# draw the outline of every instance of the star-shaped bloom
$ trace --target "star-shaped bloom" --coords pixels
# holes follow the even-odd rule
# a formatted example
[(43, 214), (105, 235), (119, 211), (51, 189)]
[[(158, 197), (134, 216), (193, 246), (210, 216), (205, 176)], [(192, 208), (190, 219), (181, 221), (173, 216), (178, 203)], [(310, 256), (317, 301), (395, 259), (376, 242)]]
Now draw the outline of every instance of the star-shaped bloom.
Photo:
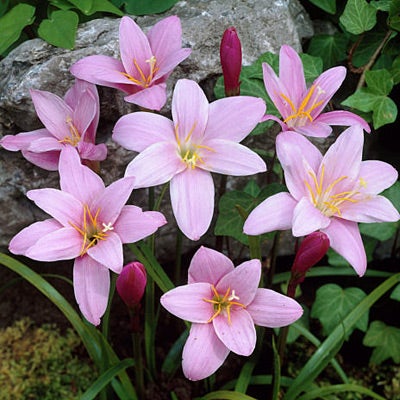
[(140, 188), (154, 186), (170, 181), (170, 194), (173, 211), (179, 227), (189, 239), (198, 240), (206, 231), (211, 223), (214, 207), (214, 183), (210, 172), (239, 176), (255, 174), (267, 170), (264, 161), (254, 152), (238, 143), (248, 135), (265, 113), (265, 104), (262, 99), (245, 96), (235, 96), (215, 101), (209, 104), (203, 91), (195, 81), (182, 79), (177, 82), (172, 99), (172, 121), (164, 116), (146, 112), (137, 112), (121, 117), (114, 127), (113, 139), (123, 147), (141, 153), (127, 166), (126, 176), (135, 176), (134, 188)]
[(11, 240), (9, 250), (15, 254), (20, 254), (39, 261), (52, 261), (74, 259), (73, 279), (75, 296), (84, 317), (93, 324), (98, 325), (107, 305), (110, 283), (109, 270), (119, 274), (123, 266), (123, 244), (135, 242), (155, 232), (158, 228), (166, 223), (164, 216), (157, 212), (144, 212), (138, 207), (131, 205), (125, 205), (132, 191), (134, 178), (123, 178), (106, 187), (100, 177), (86, 166), (81, 165), (78, 153), (71, 146), (61, 151), (59, 167), (61, 190), (51, 188), (32, 190), (27, 193), (28, 198), (53, 218), (34, 223), (24, 229)]
[(392, 166), (384, 162), (372, 160), (362, 161), (362, 156), (364, 135), (361, 126), (353, 126), (345, 130), (323, 156), (317, 148), (306, 138), (293, 132), (283, 132), (278, 135), (276, 143), (278, 157), (284, 170), (285, 180), (289, 193), (281, 192), (266, 199), (251, 212), (244, 225), (244, 233), (251, 235), (255, 235), (276, 230), (292, 229), (293, 235), (297, 237), (304, 236), (319, 230), (325, 233), (328, 237), (332, 248), (346, 259), (361, 277), (365, 272), (367, 260), (357, 223), (394, 222), (399, 220), (399, 213), (390, 201), (379, 193), (397, 181), (398, 173)]
[(38, 90), (30, 90), (33, 103), (38, 116), (45, 128), (13, 135), (4, 136), (0, 141), (0, 145), (11, 151), (22, 151), (23, 156), (32, 163), (46, 170), (57, 170), (60, 152), (66, 146), (75, 146), (83, 162), (89, 165), (96, 165), (92, 162), (105, 160), (107, 153), (106, 144), (95, 144), (96, 134), (99, 118), (100, 105), (96, 86), (84, 81), (76, 80), (73, 86), (68, 90), (63, 99), (50, 92)]
[(153, 26), (146, 35), (130, 17), (124, 16), (121, 20), (119, 30), (119, 40), (121, 61), (111, 57), (102, 55), (91, 55), (80, 60), (71, 67), (71, 73), (77, 77), (99, 85), (115, 88), (126, 93), (125, 101), (135, 104), (146, 109), (159, 110), (163, 107), (166, 101), (166, 81), (175, 67), (190, 55), (191, 49), (182, 47), (182, 35), (180, 19), (176, 16), (170, 16), (160, 21)]
[(289, 325), (301, 317), (303, 311), (300, 305), (293, 299), (268, 289), (258, 288), (261, 274), (261, 263), (257, 258), (243, 263), (235, 268), (231, 260), (221, 253), (205, 247), (201, 247), (192, 258), (188, 273), (188, 284), (171, 290), (163, 295), (160, 300), (162, 305), (171, 313), (176, 316), (192, 323), (189, 336), (183, 349), (182, 364), (184, 374), (188, 379), (195, 380), (203, 379), (214, 373), (224, 362), (230, 351), (240, 355), (248, 356), (253, 352), (256, 342), (256, 332), (254, 324), (273, 328)]
[(365, 131), (370, 132), (369, 126), (362, 118), (351, 112), (342, 110), (323, 112), (326, 106), (341, 85), (346, 76), (346, 69), (341, 66), (332, 68), (322, 73), (313, 83), (311, 87), (307, 88), (301, 59), (295, 50), (287, 45), (283, 45), (280, 50), (279, 59), (279, 78), (269, 64), (263, 63), (263, 74), (266, 91), (281, 115), (283, 121), (272, 115), (265, 115), (265, 120), (272, 119), (279, 123), (284, 131), (292, 130), (307, 136), (322, 137), (327, 137), (332, 131), (331, 125), (349, 126), (354, 125), (360, 125)]

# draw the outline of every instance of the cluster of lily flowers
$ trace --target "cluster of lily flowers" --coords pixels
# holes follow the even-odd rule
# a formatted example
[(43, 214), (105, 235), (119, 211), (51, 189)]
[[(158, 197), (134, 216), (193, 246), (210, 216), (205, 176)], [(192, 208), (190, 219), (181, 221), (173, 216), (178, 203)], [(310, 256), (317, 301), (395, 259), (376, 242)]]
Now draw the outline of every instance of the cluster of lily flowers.
[[(276, 138), (276, 149), (288, 190), (269, 197), (251, 212), (244, 224), (244, 233), (251, 235), (291, 229), (294, 237), (306, 237), (303, 242), (310, 244), (302, 261), (297, 260), (296, 283), (302, 282), (306, 269), (312, 266), (307, 251), (318, 246), (318, 259), (330, 246), (347, 260), (361, 277), (368, 266), (357, 222), (399, 221), (399, 213), (388, 199), (378, 194), (398, 180), (397, 171), (389, 164), (379, 161), (362, 161), (364, 130), (370, 132), (369, 126), (362, 118), (348, 111), (323, 111), (345, 78), (346, 70), (342, 67), (328, 69), (307, 89), (300, 57), (290, 46), (284, 45), (280, 51), (279, 77), (265, 62), (263, 68), (265, 88), (283, 118), (267, 115), (265, 102), (261, 98), (239, 95), (239, 78), (241, 63), (241, 48), (234, 28), (227, 30), (221, 44), (221, 59), (228, 97), (209, 103), (200, 86), (194, 81), (182, 79), (175, 84), (172, 100), (172, 120), (157, 113), (166, 103), (166, 81), (175, 67), (190, 55), (191, 49), (182, 48), (180, 20), (174, 15), (159, 21), (146, 35), (130, 17), (122, 17), (119, 30), (120, 60), (102, 55), (93, 55), (77, 61), (70, 69), (76, 80), (63, 99), (47, 91), (31, 90), (32, 101), (44, 128), (1, 138), (0, 145), (9, 151), (20, 151), (27, 160), (41, 168), (60, 172), (60, 189), (49, 188), (30, 190), (26, 196), (52, 217), (26, 227), (11, 240), (9, 248), (12, 253), (41, 261), (74, 260), (73, 279), (76, 300), (84, 317), (97, 326), (107, 306), (110, 286), (109, 269), (119, 275), (117, 289), (130, 307), (139, 302), (146, 283), (146, 273), (141, 263), (130, 263), (123, 269), (123, 244), (136, 242), (154, 233), (167, 222), (162, 213), (126, 204), (134, 189), (150, 187), (169, 182), (172, 209), (180, 230), (191, 240), (199, 240), (209, 228), (214, 211), (215, 190), (211, 172), (239, 177), (265, 172), (267, 168), (262, 158), (240, 143), (260, 122), (269, 119), (276, 120), (283, 128)], [(189, 336), (183, 351), (183, 372), (189, 379), (198, 380), (209, 376), (221, 366), (230, 352), (247, 356), (254, 351), (256, 340), (255, 326), (280, 327), (291, 324), (302, 316), (302, 308), (294, 298), (260, 287), (261, 261), (254, 258), (235, 267), (227, 256), (210, 248), (200, 247), (190, 263), (187, 285), (177, 287), (161, 296), (161, 304), (171, 313), (192, 323)], [(95, 84), (115, 88), (126, 93), (125, 100), (139, 106), (143, 110), (120, 117), (114, 128), (112, 138), (124, 148), (139, 153), (127, 166), (125, 176), (106, 187), (97, 173), (107, 154), (106, 145), (95, 143), (99, 114), (99, 98)], [(332, 132), (332, 125), (349, 126), (323, 155), (307, 136), (326, 137)]]

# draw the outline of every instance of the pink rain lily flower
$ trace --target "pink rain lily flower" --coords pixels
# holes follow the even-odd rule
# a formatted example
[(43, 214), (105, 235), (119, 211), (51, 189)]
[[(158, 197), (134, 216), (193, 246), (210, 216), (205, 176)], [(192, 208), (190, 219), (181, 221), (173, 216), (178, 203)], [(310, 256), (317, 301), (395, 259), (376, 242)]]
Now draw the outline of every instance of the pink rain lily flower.
[(160, 300), (162, 305), (171, 313), (180, 318), (192, 322), (190, 333), (183, 350), (182, 363), (183, 372), (188, 379), (193, 380), (203, 379), (214, 373), (224, 362), (230, 351), (240, 355), (248, 356), (253, 352), (256, 342), (256, 332), (254, 324), (273, 328), (289, 325), (301, 317), (303, 311), (301, 307), (295, 300), (271, 290), (258, 288), (261, 274), (261, 264), (259, 260), (255, 259), (245, 262), (234, 268), (232, 261), (223, 254), (202, 246), (194, 255), (188, 271), (188, 284), (171, 290), (163, 295)]
[(85, 318), (93, 324), (98, 325), (107, 305), (110, 283), (109, 270), (119, 274), (123, 266), (123, 244), (138, 241), (155, 232), (158, 228), (166, 223), (164, 216), (157, 212), (144, 212), (138, 207), (131, 205), (125, 205), (132, 191), (134, 178), (122, 178), (106, 188), (100, 177), (86, 166), (81, 165), (78, 153), (71, 146), (61, 151), (59, 167), (61, 190), (48, 188), (29, 191), (26, 195), (53, 218), (34, 223), (21, 231), (10, 242), (9, 249), (12, 253), (26, 256), (39, 261), (51, 261), (75, 259), (73, 273), (74, 290), (76, 299)]
[(151, 28), (146, 36), (137, 24), (129, 17), (125, 16), (121, 20), (119, 30), (120, 56), (122, 61), (103, 55), (94, 55), (83, 58), (74, 64), (71, 68), (71, 73), (77, 77), (99, 85), (115, 88), (126, 93), (125, 101), (135, 104), (146, 109), (159, 110), (163, 107), (166, 101), (166, 81), (175, 67), (190, 55), (191, 49), (182, 47), (182, 34), (180, 21), (177, 16), (170, 16), (160, 21)]
[(372, 160), (362, 161), (363, 142), (364, 138), (362, 128), (358, 125), (346, 129), (324, 155), (306, 138), (293, 132), (283, 132), (278, 135), (276, 143), (278, 156), (284, 171), (285, 179), (289, 192), (282, 192), (268, 198), (253, 210), (244, 224), (244, 232), (252, 236), (267, 232), (290, 229), (295, 237), (304, 236), (319, 230), (325, 233), (329, 238), (330, 246), (350, 263), (360, 277), (366, 270), (366, 256), (357, 223), (394, 222), (399, 220), (399, 213), (388, 199), (378, 194), (390, 186), (397, 180), (398, 173), (392, 166), (384, 162)]
[(322, 137), (328, 137), (332, 130), (331, 125), (350, 126), (356, 124), (361, 126), (365, 131), (370, 132), (369, 125), (360, 117), (353, 113), (342, 110), (333, 111), (322, 113), (325, 107), (342, 84), (346, 74), (346, 69), (342, 66), (331, 68), (320, 75), (313, 83), (310, 88), (307, 88), (301, 59), (295, 50), (287, 45), (283, 45), (280, 50), (279, 61), (279, 78), (267, 63), (263, 63), (263, 74), (266, 91), (281, 115), (283, 121), (272, 115), (266, 115), (264, 120), (272, 119), (279, 123), (284, 131), (292, 130), (307, 136)]
[(103, 161), (107, 155), (107, 149), (105, 144), (95, 145), (96, 133), (99, 120), (99, 99), (96, 86), (84, 81), (76, 80), (74, 84), (67, 92), (63, 99), (52, 93), (46, 91), (34, 90), (30, 91), (33, 103), (38, 116), (45, 128), (27, 132), (23, 132), (16, 135), (7, 135), (0, 140), (0, 145), (11, 151), (22, 151), (23, 156), (32, 163), (46, 170), (57, 170), (61, 150), (67, 146), (72, 146), (76, 148), (83, 162), (91, 165), (95, 161)]
[(248, 135), (265, 113), (265, 104), (263, 100), (255, 97), (239, 96), (226, 98), (209, 103), (199, 85), (193, 81), (182, 79), (177, 82), (172, 99), (172, 120), (154, 113), (138, 112), (123, 116), (115, 125), (113, 139), (123, 147), (140, 153), (127, 167), (125, 176), (135, 176), (134, 188), (140, 188), (154, 186), (170, 181), (170, 194), (173, 211), (179, 227), (186, 236), (192, 240), (198, 240), (206, 231), (211, 223), (214, 207), (214, 183), (210, 172), (214, 172), (238, 176), (255, 174), (266, 170), (266, 164), (257, 154), (238, 143)]

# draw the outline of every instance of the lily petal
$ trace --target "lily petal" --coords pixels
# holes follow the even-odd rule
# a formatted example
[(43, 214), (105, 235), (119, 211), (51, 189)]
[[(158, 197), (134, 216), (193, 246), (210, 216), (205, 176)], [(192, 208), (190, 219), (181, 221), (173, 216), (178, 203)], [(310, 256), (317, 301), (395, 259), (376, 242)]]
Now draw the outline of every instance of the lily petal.
[(242, 141), (257, 125), (261, 120), (265, 113), (266, 107), (265, 102), (259, 98), (248, 96), (235, 96), (217, 100), (209, 104), (209, 113), (205, 136), (207, 140), (214, 139), (223, 139), (238, 142)]
[(40, 138), (37, 139), (32, 141), (30, 145), (26, 148), (28, 151), (33, 152), (40, 153), (50, 151), (61, 151), (64, 147), (66, 145), (64, 145), (58, 140), (53, 136), (49, 136)]
[(132, 205), (128, 205), (123, 207), (119, 216), (114, 225), (114, 231), (120, 236), (122, 243), (134, 243), (156, 232), (157, 229), (167, 223), (166, 220), (162, 213), (149, 211), (145, 212), (140, 208)]
[(371, 129), (364, 119), (357, 115), (348, 111), (342, 110), (338, 110), (336, 111), (324, 112), (318, 116), (314, 122), (319, 122), (331, 125), (345, 126), (360, 125), (366, 132), (370, 133)]
[(211, 284), (199, 282), (188, 285), (179, 286), (162, 295), (160, 299), (161, 304), (172, 314), (184, 320), (195, 323), (208, 323), (214, 313), (214, 309), (213, 304), (204, 300), (205, 299), (213, 299), (213, 294)]
[(162, 82), (144, 89), (140, 90), (135, 93), (129, 95), (124, 98), (125, 101), (136, 104), (141, 107), (147, 109), (159, 111), (165, 105), (166, 101), (166, 82)]
[(81, 311), (85, 318), (91, 323), (96, 326), (100, 324), (100, 319), (107, 308), (110, 284), (109, 270), (88, 256), (85, 256), (76, 258), (73, 270), (73, 280), (75, 297)]
[[(211, 375), (223, 364), (229, 353), (229, 349), (219, 340), (211, 324), (196, 324), (196, 323), (191, 326), (190, 333), (183, 350), (182, 359), (182, 366), (184, 375), (189, 379), (195, 381), (203, 379)], [(207, 352), (203, 350), (207, 348)]]
[(396, 169), (389, 164), (378, 160), (369, 160), (361, 162), (360, 171), (359, 175), (362, 182), (365, 187), (363, 190), (363, 192), (371, 194), (378, 194), (391, 186), (397, 181), (398, 177), (398, 173)]
[(329, 226), (322, 230), (329, 238), (331, 247), (349, 262), (359, 276), (363, 276), (366, 270), (367, 264), (367, 260), (365, 251), (357, 223), (337, 218), (332, 218)]
[(269, 289), (258, 288), (254, 300), (245, 308), (251, 316), (255, 324), (261, 326), (275, 328), (286, 326), (294, 322), (300, 318), (303, 313), (302, 307), (293, 299)]
[(172, 208), (178, 225), (182, 232), (191, 240), (198, 240), (206, 232), (210, 225), (214, 209), (214, 184), (210, 173), (197, 168), (193, 169), (188, 168), (185, 171), (174, 176), (170, 183), (170, 193)]
[(218, 337), (228, 349), (239, 355), (249, 356), (254, 350), (256, 342), (256, 333), (254, 323), (250, 315), (246, 310), (241, 308), (242, 309), (231, 309), (229, 322), (227, 317), (223, 315), (217, 317), (212, 321), (216, 333)]
[(297, 202), (288, 192), (282, 192), (269, 197), (257, 206), (249, 215), (244, 224), (243, 230), (246, 235), (259, 235), (263, 233), (271, 232), (277, 230), (286, 230), (292, 228), (293, 213)]
[(325, 138), (329, 136), (332, 132), (332, 128), (327, 124), (322, 122), (317, 119), (310, 123), (309, 123), (303, 126), (296, 126), (291, 129), (295, 130), (298, 134), (299, 133), (306, 136), (313, 137), (318, 137)]
[(202, 246), (201, 246), (194, 255), (191, 261), (188, 272), (188, 282), (189, 284), (197, 282), (207, 282), (215, 286), (222, 277), (233, 270), (234, 268), (233, 262), (225, 255), (215, 250)]
[(238, 143), (222, 139), (215, 139), (205, 142), (205, 146), (209, 147), (213, 151), (205, 151), (201, 159), (205, 162), (200, 165), (202, 169), (226, 175), (241, 176), (251, 175), (262, 172), (265, 172), (267, 168), (265, 163), (260, 156), (248, 148)]
[(151, 145), (155, 144), (161, 141), (175, 140), (173, 122), (162, 115), (146, 112), (136, 112), (122, 116), (117, 122), (113, 130), (112, 139), (126, 149), (138, 152), (142, 152)]
[(58, 167), (60, 151), (49, 151), (42, 153), (36, 153), (28, 151), (23, 150), (22, 153), (25, 158), (30, 162), (35, 165), (46, 170), (53, 171), (57, 171)]
[(13, 151), (27, 150), (30, 145), (35, 141), (39, 139), (45, 138), (52, 137), (52, 134), (46, 129), (39, 129), (34, 131), (26, 132), (22, 132), (16, 135), (9, 135), (3, 136), (0, 141), (0, 145), (6, 149), (6, 150)]

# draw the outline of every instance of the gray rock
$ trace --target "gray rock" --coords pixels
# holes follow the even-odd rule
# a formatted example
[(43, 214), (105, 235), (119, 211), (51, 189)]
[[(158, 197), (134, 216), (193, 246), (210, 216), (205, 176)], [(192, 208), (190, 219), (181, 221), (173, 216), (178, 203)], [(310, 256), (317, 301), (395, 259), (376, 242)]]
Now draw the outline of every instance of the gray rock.
[[(300, 51), (302, 38), (313, 35), (312, 24), (298, 0), (188, 0), (179, 2), (165, 14), (134, 18), (145, 32), (159, 20), (169, 15), (178, 15), (181, 19), (183, 35), (183, 46), (192, 48), (192, 55), (177, 67), (168, 81), (169, 99), (161, 113), (168, 116), (172, 89), (177, 79), (186, 78), (199, 82), (212, 99), (212, 85), (221, 73), (219, 58), (219, 45), (224, 30), (231, 25), (236, 27), (242, 43), (244, 65), (250, 64), (266, 51), (277, 52), (282, 44), (288, 44)], [(40, 128), (41, 124), (37, 118), (29, 94), (29, 88), (51, 91), (62, 97), (74, 81), (69, 69), (72, 64), (83, 57), (93, 54), (101, 54), (119, 57), (118, 35), (119, 19), (106, 18), (91, 21), (81, 25), (78, 29), (74, 51), (53, 47), (40, 39), (36, 39), (25, 42), (11, 52), (0, 64), (0, 136)], [(36, 207), (25, 198), (26, 191), (34, 188), (45, 187), (57, 187), (58, 174), (41, 170), (25, 161), (19, 153), (12, 153), (0, 148), (0, 205), (3, 211), (0, 217), (0, 248), (5, 248), (11, 238), (23, 227), (43, 217)], [(107, 184), (123, 175), (126, 165), (133, 154), (120, 148), (110, 140), (113, 125), (120, 116), (136, 110), (135, 106), (123, 101), (123, 93), (113, 89), (99, 87), (101, 103), (101, 118), (98, 139), (108, 144), (109, 157), (102, 167), (103, 176)], [(145, 207), (143, 194), (134, 195), (134, 203)], [(173, 226), (173, 217), (167, 215), (169, 226)], [(168, 244), (164, 246), (167, 253), (172, 246)]]

